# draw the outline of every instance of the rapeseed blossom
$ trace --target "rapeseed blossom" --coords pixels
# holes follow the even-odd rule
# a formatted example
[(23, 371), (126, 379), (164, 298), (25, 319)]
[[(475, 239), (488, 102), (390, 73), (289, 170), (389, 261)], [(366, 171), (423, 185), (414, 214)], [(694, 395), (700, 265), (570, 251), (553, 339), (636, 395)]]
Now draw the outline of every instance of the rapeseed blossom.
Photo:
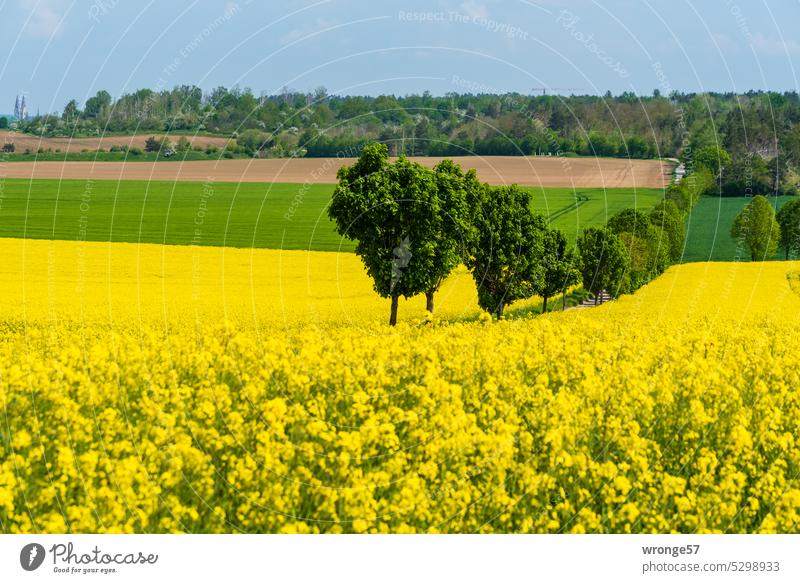
[(797, 354), (800, 299), (789, 283), (797, 263), (678, 265), (636, 294), (596, 308), (514, 318), (496, 323), (480, 318), (470, 277), (460, 270), (442, 287), (434, 319), (425, 318), (423, 297), (403, 303), (397, 329), (386, 326), (387, 302), (376, 297), (356, 258), (345, 254), (0, 240), (5, 287), (0, 305), (0, 529), (5, 532), (329, 532), (375, 533), (402, 532), (798, 532), (800, 528), (800, 363)]

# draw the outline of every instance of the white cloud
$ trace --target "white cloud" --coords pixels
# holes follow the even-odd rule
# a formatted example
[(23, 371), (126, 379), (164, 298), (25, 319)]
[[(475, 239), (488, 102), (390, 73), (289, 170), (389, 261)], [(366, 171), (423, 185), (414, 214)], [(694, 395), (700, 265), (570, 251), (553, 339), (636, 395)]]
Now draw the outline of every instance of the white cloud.
[(287, 44), (304, 38), (319, 32), (323, 31), (335, 26), (335, 23), (329, 20), (323, 18), (319, 18), (311, 25), (298, 28), (292, 30), (280, 37), (280, 42), (283, 44)]
[(773, 36), (766, 36), (760, 32), (752, 35), (751, 43), (756, 51), (768, 55), (777, 55), (796, 54), (800, 53), (800, 42), (793, 39), (788, 39), (783, 41)]
[(62, 20), (65, 9), (65, 4), (63, 0), (18, 0), (21, 9), (27, 12), (29, 17), (26, 29), (27, 34), (37, 37), (51, 37), (58, 34), (62, 28)]

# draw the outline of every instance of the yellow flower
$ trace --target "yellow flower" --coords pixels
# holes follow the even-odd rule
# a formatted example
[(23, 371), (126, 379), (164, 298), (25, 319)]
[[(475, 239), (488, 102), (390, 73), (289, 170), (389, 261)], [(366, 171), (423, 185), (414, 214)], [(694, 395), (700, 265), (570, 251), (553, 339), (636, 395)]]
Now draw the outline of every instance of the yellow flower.
[(377, 297), (356, 256), (339, 254), (5, 240), (0, 241), (7, 278), (0, 304), (0, 398), (5, 420), (0, 426), (0, 523), (7, 532), (344, 532), (798, 532), (800, 528), (800, 444), (797, 439), (800, 299), (786, 284), (786, 272), (798, 264), (693, 264), (676, 267), (637, 293), (592, 309), (555, 312), (544, 318), (509, 318), (496, 322), (478, 309), (472, 277), (460, 267), (437, 294), (435, 325), (426, 326), (425, 297), (401, 301), (399, 327), (387, 327), (388, 301)]

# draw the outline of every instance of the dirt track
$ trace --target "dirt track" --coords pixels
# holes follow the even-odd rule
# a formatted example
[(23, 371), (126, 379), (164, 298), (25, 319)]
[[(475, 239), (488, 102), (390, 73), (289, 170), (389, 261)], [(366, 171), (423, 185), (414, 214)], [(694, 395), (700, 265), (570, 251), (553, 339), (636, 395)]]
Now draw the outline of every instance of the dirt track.
[[(146, 133), (135, 136), (106, 136), (94, 138), (74, 138), (64, 137), (42, 138), (32, 135), (8, 131), (0, 131), (0, 146), (7, 143), (14, 143), (17, 153), (23, 153), (26, 149), (36, 153), (40, 148), (45, 150), (49, 149), (64, 152), (78, 153), (84, 150), (95, 151), (100, 148), (107, 150), (114, 146), (123, 146), (144, 148), (145, 140), (152, 135), (163, 138), (164, 134), (154, 134)], [(195, 146), (204, 148), (209, 145), (221, 148), (229, 141), (222, 137), (196, 136), (186, 135), (190, 142)], [(166, 136), (175, 144), (182, 135), (172, 134)]]
[[(232, 160), (189, 162), (28, 162), (0, 163), (0, 178), (130, 180), (246, 182), (336, 183), (336, 170), (343, 164), (351, 164), (354, 159), (303, 159)], [(512, 184), (551, 187), (662, 187), (669, 182), (672, 163), (652, 160), (634, 160), (599, 158), (511, 157), (462, 157), (453, 159), (465, 168), (476, 168), (481, 180), (494, 184)], [(423, 164), (432, 167), (440, 158), (415, 158)]]

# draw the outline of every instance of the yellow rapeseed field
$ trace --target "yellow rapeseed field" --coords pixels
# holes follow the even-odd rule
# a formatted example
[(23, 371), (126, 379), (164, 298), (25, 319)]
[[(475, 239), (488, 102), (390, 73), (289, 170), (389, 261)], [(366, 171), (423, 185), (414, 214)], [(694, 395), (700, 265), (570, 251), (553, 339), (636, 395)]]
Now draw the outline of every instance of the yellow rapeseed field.
[(69, 242), (0, 240), (0, 410), (0, 531), (13, 532), (800, 532), (800, 295), (795, 291), (798, 263), (697, 264), (675, 267), (636, 294), (598, 308), (532, 317), (512, 308), (509, 321), (492, 322), (479, 315), (470, 275), (457, 271), (437, 297), (437, 317), (426, 322), (423, 297), (401, 304), (399, 327), (387, 327), (388, 301), (377, 298), (356, 257), (336, 254)]

